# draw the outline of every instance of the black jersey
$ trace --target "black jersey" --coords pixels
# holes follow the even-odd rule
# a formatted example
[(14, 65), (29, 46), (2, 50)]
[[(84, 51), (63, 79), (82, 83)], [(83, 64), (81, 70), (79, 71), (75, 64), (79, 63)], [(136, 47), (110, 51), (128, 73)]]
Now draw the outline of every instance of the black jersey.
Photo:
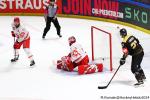
[(128, 50), (129, 55), (135, 55), (141, 53), (143, 50), (142, 46), (140, 45), (139, 40), (135, 37), (131, 35), (128, 35), (123, 38), (122, 46), (123, 50), (125, 48), (129, 49)]

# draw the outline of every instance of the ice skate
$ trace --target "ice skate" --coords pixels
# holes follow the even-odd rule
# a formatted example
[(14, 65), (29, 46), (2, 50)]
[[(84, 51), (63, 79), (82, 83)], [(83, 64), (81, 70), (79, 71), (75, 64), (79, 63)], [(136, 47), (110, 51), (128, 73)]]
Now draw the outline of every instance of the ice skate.
[(62, 35), (61, 34), (58, 35), (61, 39)]
[(143, 87), (144, 86), (144, 82), (142, 81), (140, 81), (136, 83), (133, 85), (136, 87)]
[(45, 36), (42, 36), (42, 39), (45, 39)]
[(143, 80), (144, 82), (146, 79), (146, 77), (144, 73), (142, 73), (141, 77)]
[(33, 59), (30, 63), (30, 67), (31, 66), (35, 65), (35, 61)]
[(138, 82), (135, 84), (133, 85), (136, 87), (143, 86), (144, 82), (143, 83), (142, 75), (138, 72), (136, 72), (135, 75), (135, 77)]
[(19, 58), (19, 56), (16, 57), (12, 59), (11, 58), (11, 62), (16, 62)]

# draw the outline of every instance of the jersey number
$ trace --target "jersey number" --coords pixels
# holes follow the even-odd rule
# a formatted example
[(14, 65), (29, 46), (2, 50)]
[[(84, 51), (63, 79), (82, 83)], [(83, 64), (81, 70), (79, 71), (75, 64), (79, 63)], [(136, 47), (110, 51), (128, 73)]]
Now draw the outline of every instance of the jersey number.
[(137, 45), (137, 41), (135, 39), (130, 45), (132, 49), (135, 49)]
[(73, 51), (73, 56), (77, 56), (76, 57), (81, 54), (76, 50)]

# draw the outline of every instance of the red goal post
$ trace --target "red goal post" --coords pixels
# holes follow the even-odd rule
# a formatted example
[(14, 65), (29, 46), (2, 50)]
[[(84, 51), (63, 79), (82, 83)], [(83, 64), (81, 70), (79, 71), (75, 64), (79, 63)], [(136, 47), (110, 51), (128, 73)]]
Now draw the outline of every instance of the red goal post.
[[(95, 43), (94, 37), (96, 34), (94, 34), (94, 30), (100, 31), (97, 33), (98, 34), (107, 35), (108, 37), (108, 41), (107, 39), (105, 40), (109, 42), (108, 43), (109, 48), (108, 46), (109, 51), (108, 49), (109, 53), (109, 56), (108, 54), (109, 57), (108, 56), (109, 61), (109, 67), (111, 68), (109, 68), (111, 72), (113, 70), (112, 63), (112, 37), (111, 33), (108, 32), (94, 26), (91, 26), (91, 41), (92, 55), (92, 61), (96, 60), (95, 59), (96, 52), (94, 51), (95, 49), (94, 45)], [(99, 47), (95, 46), (97, 47), (95, 48), (101, 48)], [(102, 41), (98, 41), (96, 42), (100, 42)], [(102, 51), (97, 51), (100, 52)], [(101, 38), (103, 38), (102, 36)], [(105, 44), (104, 43), (104, 45), (105, 45)], [(100, 55), (99, 54), (99, 56), (100, 56)], [(104, 58), (103, 57), (103, 59), (104, 59)]]

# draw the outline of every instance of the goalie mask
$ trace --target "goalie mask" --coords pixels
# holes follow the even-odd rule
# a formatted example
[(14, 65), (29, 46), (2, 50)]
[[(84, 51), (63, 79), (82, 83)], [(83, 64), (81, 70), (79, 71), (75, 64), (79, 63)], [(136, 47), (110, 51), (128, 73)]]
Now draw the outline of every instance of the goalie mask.
[(14, 20), (14, 24), (17, 29), (20, 25), (20, 18), (19, 17), (15, 17)]
[(76, 38), (73, 36), (72, 36), (68, 38), (68, 41), (70, 46), (74, 43), (76, 42)]
[(123, 39), (127, 34), (127, 32), (125, 28), (121, 28), (123, 29), (120, 29), (120, 35)]

